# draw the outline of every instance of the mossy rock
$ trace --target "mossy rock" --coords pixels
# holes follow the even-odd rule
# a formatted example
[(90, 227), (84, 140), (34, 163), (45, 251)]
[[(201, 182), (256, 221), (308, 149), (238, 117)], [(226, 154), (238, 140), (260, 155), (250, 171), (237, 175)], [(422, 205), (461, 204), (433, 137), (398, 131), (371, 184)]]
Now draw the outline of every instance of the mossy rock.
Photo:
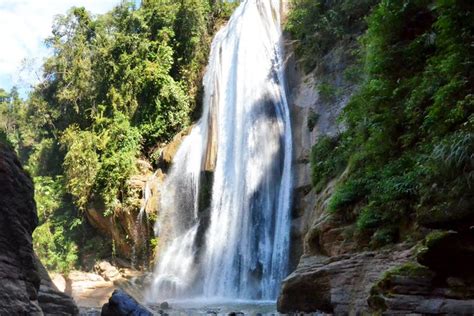
[(425, 239), (417, 255), (417, 261), (421, 264), (426, 266), (435, 271), (442, 276), (447, 276), (470, 277), (474, 276), (474, 270), (471, 268), (474, 267), (474, 230), (473, 229), (464, 232), (446, 231), (436, 231), (429, 234)]
[[(371, 288), (368, 303), (369, 307), (374, 311), (379, 313), (387, 310), (387, 299), (396, 294), (401, 294), (405, 291), (409, 293), (417, 290), (420, 284), (425, 284), (428, 291), (435, 276), (435, 273), (428, 268), (421, 265), (415, 262), (408, 262), (400, 266), (391, 269), (384, 273), (377, 283)], [(401, 283), (400, 280), (404, 280)]]
[(417, 209), (416, 214), (418, 223), (422, 226), (433, 229), (443, 229), (466, 230), (473, 226), (474, 226), (474, 211), (472, 197), (467, 196), (463, 196), (437, 205), (433, 207), (425, 203)]

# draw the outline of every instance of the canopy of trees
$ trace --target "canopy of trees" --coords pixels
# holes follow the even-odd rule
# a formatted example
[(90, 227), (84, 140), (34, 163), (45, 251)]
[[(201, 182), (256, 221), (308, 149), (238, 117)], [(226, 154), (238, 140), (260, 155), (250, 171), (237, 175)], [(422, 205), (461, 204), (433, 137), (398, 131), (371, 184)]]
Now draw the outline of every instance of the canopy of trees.
[(14, 88), (10, 93), (0, 89), (0, 139), (8, 142), (15, 147), (27, 169), (35, 180), (37, 201), (41, 224), (35, 236), (37, 252), (50, 269), (68, 270), (77, 260), (77, 244), (84, 234), (81, 212), (85, 210), (92, 196), (99, 197), (105, 202), (107, 215), (111, 215), (125, 203), (125, 182), (136, 170), (136, 159), (141, 156), (148, 157), (158, 145), (171, 139), (176, 133), (189, 125), (200, 108), (201, 80), (213, 33), (222, 22), (229, 17), (234, 4), (205, 0), (143, 0), (140, 7), (125, 1), (104, 15), (94, 16), (83, 8), (74, 7), (56, 18), (52, 27), (52, 36), (45, 41), (54, 53), (44, 63), (43, 79), (23, 102)]

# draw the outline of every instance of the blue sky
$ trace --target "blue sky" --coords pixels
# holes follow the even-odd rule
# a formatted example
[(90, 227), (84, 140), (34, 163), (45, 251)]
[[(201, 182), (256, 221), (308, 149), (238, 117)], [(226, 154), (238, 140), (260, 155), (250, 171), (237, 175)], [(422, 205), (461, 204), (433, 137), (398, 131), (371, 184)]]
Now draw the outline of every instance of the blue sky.
[(95, 14), (105, 13), (121, 1), (119, 0), (0, 0), (0, 87), (9, 90), (14, 85), (18, 86), (22, 92), (23, 97), (31, 85), (36, 83), (40, 75), (39, 70), (43, 60), (49, 53), (43, 44), (43, 40), (51, 34), (51, 27), (55, 15), (60, 14), (64, 14), (71, 6), (83, 6), (89, 11)]

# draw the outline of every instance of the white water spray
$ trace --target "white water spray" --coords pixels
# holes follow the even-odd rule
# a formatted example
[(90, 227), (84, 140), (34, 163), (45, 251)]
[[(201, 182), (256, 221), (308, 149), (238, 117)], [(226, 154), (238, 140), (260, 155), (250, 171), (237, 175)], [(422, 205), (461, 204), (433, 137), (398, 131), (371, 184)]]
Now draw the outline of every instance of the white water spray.
[[(209, 64), (204, 80), (205, 94), (202, 118), (182, 144), (173, 162), (173, 166), (164, 187), (161, 210), (159, 236), (165, 249), (158, 261), (151, 290), (148, 296), (149, 300), (196, 296), (231, 299), (275, 299), (280, 282), (287, 274), (290, 223), (291, 167), (292, 152), (290, 119), (285, 91), (280, 22), (280, 0), (246, 0), (238, 7), (228, 23), (215, 37), (212, 46)], [(202, 209), (200, 188), (203, 184), (203, 173), (213, 168), (212, 196), (209, 208)]]

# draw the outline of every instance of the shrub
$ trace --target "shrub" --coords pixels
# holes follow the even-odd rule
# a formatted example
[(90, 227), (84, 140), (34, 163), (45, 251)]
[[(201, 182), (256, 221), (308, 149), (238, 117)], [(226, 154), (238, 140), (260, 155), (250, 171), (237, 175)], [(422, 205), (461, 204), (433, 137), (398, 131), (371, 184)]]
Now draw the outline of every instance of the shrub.
[(76, 229), (80, 223), (80, 219), (75, 216), (75, 211), (73, 205), (68, 202), (64, 188), (63, 177), (58, 177), (54, 178), (50, 177), (34, 177), (35, 189), (35, 198), (38, 212), (39, 224), (33, 234), (33, 244), (35, 252), (46, 267), (50, 270), (66, 273), (76, 266), (78, 258), (78, 249), (75, 241)]
[(320, 192), (328, 182), (332, 178), (342, 172), (346, 164), (344, 144), (340, 140), (340, 138), (336, 137), (322, 136), (313, 148), (312, 148), (310, 157), (312, 177), (312, 182), (317, 192)]
[(350, 179), (350, 180), (345, 181), (338, 185), (335, 191), (331, 197), (328, 204), (328, 211), (333, 212), (333, 213), (342, 210), (346, 207), (351, 205), (355, 203), (363, 197), (367, 193), (366, 188), (366, 183), (362, 180), (359, 179), (355, 180)]
[[(329, 211), (341, 214), (358, 214), (356, 221), (359, 233), (370, 235), (375, 247), (397, 240), (400, 228), (406, 221), (414, 218), (414, 213), (426, 223), (440, 225), (449, 221), (460, 221), (468, 216), (474, 202), (470, 189), (474, 180), (473, 114), (473, 68), (471, 43), (474, 19), (472, 1), (439, 0), (435, 5), (429, 0), (382, 1), (367, 18), (368, 31), (360, 38), (363, 69), (361, 87), (351, 98), (340, 119), (347, 128), (338, 143), (343, 145), (344, 161), (349, 161), (348, 173), (337, 186), (328, 206)], [(301, 1), (297, 3), (298, 8), (290, 19), (289, 30), (301, 40), (299, 48), (304, 50), (305, 59), (313, 58), (312, 63), (317, 62), (316, 51), (320, 54), (332, 44), (317, 38), (328, 31), (338, 36), (338, 27), (324, 28), (326, 21), (337, 21), (337, 17), (344, 9), (339, 6), (342, 2)], [(315, 144), (311, 158), (314, 186), (318, 191), (324, 182), (333, 174), (339, 157), (336, 145), (328, 141)], [(326, 16), (329, 20), (315, 21), (316, 17)], [(320, 33), (311, 35), (317, 29)]]
[(62, 137), (62, 143), (66, 146), (67, 150), (63, 164), (65, 173), (66, 185), (69, 192), (75, 199), (76, 205), (83, 211), (86, 207), (95, 184), (97, 175), (101, 165), (99, 159), (99, 155), (97, 151), (97, 147), (99, 140), (93, 132), (89, 131), (80, 131), (77, 126), (70, 126), (65, 132)]
[(312, 132), (317, 124), (320, 116), (318, 116), (320, 115), (312, 110), (310, 110), (309, 113), (307, 121), (307, 126), (310, 132)]

